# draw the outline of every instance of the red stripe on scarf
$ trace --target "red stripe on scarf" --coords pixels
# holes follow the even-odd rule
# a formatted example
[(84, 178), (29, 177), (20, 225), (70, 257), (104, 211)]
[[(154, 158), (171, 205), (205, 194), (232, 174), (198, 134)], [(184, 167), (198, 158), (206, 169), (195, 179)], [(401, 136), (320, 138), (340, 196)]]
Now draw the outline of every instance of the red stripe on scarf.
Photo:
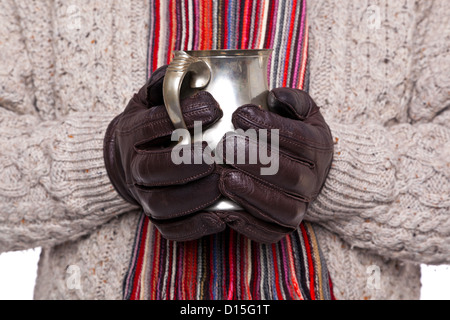
[(222, 47), (223, 49), (227, 49), (228, 47), (228, 33), (229, 25), (228, 20), (229, 2), (230, 1), (226, 0), (224, 2), (224, 9), (225, 9), (223, 25), (224, 27), (224, 34)]
[(303, 48), (302, 57), (303, 57), (302, 62), (300, 74), (301, 77), (299, 82), (302, 89), (304, 87), (305, 77), (306, 72), (307, 60), (309, 41), (308, 32), (309, 32), (307, 27), (308, 23), (306, 17), (305, 27), (305, 31), (304, 44)]
[(133, 288), (136, 289), (132, 292), (131, 297), (132, 300), (136, 300), (139, 299), (140, 290), (139, 280), (140, 282), (140, 277), (143, 273), (142, 272), (142, 261), (144, 257), (145, 251), (145, 242), (147, 238), (148, 227), (148, 223), (144, 223), (142, 233), (142, 241), (139, 250), (135, 273), (137, 275), (133, 280)]
[(170, 257), (168, 263), (169, 263), (168, 270), (168, 276), (167, 274), (168, 279), (166, 289), (166, 295), (165, 299), (168, 300), (170, 299), (170, 285), (171, 281), (170, 280), (172, 276), (173, 261), (174, 260), (170, 258), (173, 256), (173, 242), (171, 241), (169, 241), (168, 246), (168, 252), (167, 256)]
[(256, 12), (254, 26), (254, 33), (253, 40), (251, 45), (251, 49), (255, 49), (256, 47), (257, 42), (258, 38), (256, 35), (259, 33), (260, 21), (260, 16), (262, 8), (264, 8), (260, 5), (263, 4), (263, 1), (260, 1), (256, 0)]
[(311, 252), (311, 249), (308, 236), (305, 228), (303, 224), (301, 224), (300, 227), (303, 237), (305, 240), (305, 244), (308, 262), (309, 269), (310, 285), (310, 290), (311, 300), (315, 300), (316, 299), (315, 294), (315, 280), (314, 265)]
[(171, 61), (172, 56), (174, 49), (176, 37), (176, 22), (173, 21), (176, 16), (176, 11), (175, 6), (173, 1), (169, 1), (169, 14), (170, 12), (169, 21), (169, 29), (170, 33), (169, 36), (171, 40), (169, 44), (168, 53), (166, 62), (168, 65)]
[(276, 248), (276, 244), (272, 244), (273, 262), (274, 263), (275, 279), (276, 289), (278, 297), (279, 300), (283, 300), (283, 296), (281, 290), (279, 280), (279, 272), (278, 265)]
[(249, 37), (250, 31), (251, 13), (249, 17), (249, 10), (251, 7), (251, 1), (247, 0), (245, 0), (244, 9), (243, 21), (241, 22), (243, 25), (242, 33), (242, 37), (240, 47), (242, 49), (247, 49), (248, 47)]
[[(156, 52), (159, 52), (159, 48), (160, 30), (160, 0), (155, 0), (155, 37), (154, 46), (153, 50)], [(156, 70), (158, 67), (158, 56), (156, 53), (153, 57), (152, 66), (153, 70)]]
[[(292, 40), (295, 23), (295, 18), (296, 20), (295, 14), (291, 14), (291, 17), (289, 30), (287, 47), (286, 52), (286, 56), (290, 58), (291, 50), (291, 40)], [(281, 86), (285, 87), (287, 86), (289, 63), (289, 59), (287, 59), (285, 64), (283, 76), (283, 85)], [(297, 5), (297, 0), (294, 0), (294, 3), (292, 9), (294, 12)]]
[(275, 14), (274, 5), (275, 7), (274, 1), (272, 1), (270, 2), (270, 6), (269, 13), (270, 11), (270, 16), (268, 19), (268, 27), (266, 30), (265, 41), (264, 48), (272, 48), (273, 41), (272, 37), (273, 31), (274, 26), (276, 22), (275, 19)]
[(185, 41), (183, 50), (188, 50), (189, 38), (188, 33), (189, 35), (189, 5), (188, 0), (185, 0), (185, 16), (186, 20), (185, 25), (185, 30), (187, 30), (185, 38)]
[(233, 253), (234, 241), (234, 231), (230, 229), (229, 249), (229, 266), (230, 264), (229, 271), (229, 277), (230, 285), (227, 297), (228, 301), (233, 299), (234, 287), (234, 257)]

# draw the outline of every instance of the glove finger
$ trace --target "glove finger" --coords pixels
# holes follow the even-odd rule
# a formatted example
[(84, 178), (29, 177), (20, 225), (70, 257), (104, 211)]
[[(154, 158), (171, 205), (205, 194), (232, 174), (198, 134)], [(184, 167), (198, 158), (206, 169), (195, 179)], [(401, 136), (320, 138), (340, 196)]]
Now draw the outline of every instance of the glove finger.
[(273, 223), (286, 228), (296, 228), (301, 222), (304, 216), (307, 207), (307, 203), (303, 202), (302, 199), (296, 198), (281, 191), (259, 180), (253, 178), (242, 172), (235, 170), (228, 170), (221, 175), (219, 186), (220, 190), (224, 195), (239, 204), (256, 218), (265, 221), (269, 223)]
[(269, 110), (282, 116), (288, 118), (301, 120), (305, 120), (311, 116), (318, 108), (315, 103), (309, 95), (309, 94), (304, 91), (296, 89), (290, 88), (276, 88), (269, 92), (267, 99)]
[(268, 104), (269, 110), (282, 116), (294, 119), (299, 119), (311, 126), (321, 128), (331, 137), (331, 132), (317, 105), (307, 92), (301, 90), (290, 88), (278, 88), (271, 91), (268, 96)]
[(211, 212), (199, 212), (179, 219), (163, 220), (159, 220), (151, 218), (150, 219), (165, 239), (175, 241), (189, 241), (199, 239), (205, 236), (215, 234), (224, 231), (227, 225), (215, 214)]
[(146, 100), (149, 107), (157, 106), (164, 104), (163, 92), (163, 85), (164, 79), (168, 66), (166, 65), (161, 67), (154, 71), (148, 82), (147, 81)]
[(315, 198), (318, 191), (316, 187), (317, 176), (315, 171), (315, 164), (309, 161), (303, 161), (292, 157), (275, 147), (261, 143), (247, 136), (236, 134), (234, 135), (228, 135), (222, 140), (220, 145), (223, 149), (216, 148), (216, 156), (222, 155), (222, 158), (225, 163), (233, 167), (267, 183), (285, 193), (291, 194), (308, 202), (313, 198)]
[(136, 199), (138, 199), (145, 213), (152, 218), (159, 220), (163, 220), (179, 218), (200, 211), (216, 202), (221, 196), (218, 186), (220, 175), (213, 173), (201, 179), (184, 184), (168, 187), (152, 188), (148, 188), (136, 186), (133, 190)]
[[(121, 121), (121, 125), (119, 134), (130, 141), (126, 142), (136, 144), (143, 144), (152, 140), (163, 137), (169, 137), (175, 129), (167, 113), (166, 109), (162, 104), (136, 113), (130, 113), (124, 112)], [(190, 129), (194, 128), (194, 122), (199, 120), (202, 124), (202, 128), (205, 129), (215, 123), (221, 118), (223, 114), (217, 102), (209, 92), (201, 91), (181, 101), (181, 106), (187, 127)], [(130, 104), (137, 103), (133, 98)]]
[(125, 109), (123, 113), (130, 114), (134, 114), (134, 113), (149, 109), (149, 108), (154, 106), (163, 105), (164, 103), (162, 86), (163, 86), (164, 77), (168, 66), (163, 66), (155, 71), (142, 88), (134, 95)]
[(279, 137), (279, 147), (293, 156), (302, 159), (314, 162), (322, 153), (327, 154), (333, 149), (333, 145), (331, 135), (321, 127), (316, 127), (299, 120), (290, 119), (269, 111), (263, 110), (254, 105), (246, 105), (239, 108), (234, 112), (232, 120), (235, 127), (246, 131), (253, 128), (259, 138), (261, 135), (261, 129), (265, 129), (269, 138), (275, 137), (277, 132)]
[(188, 183), (206, 176), (212, 173), (215, 167), (214, 160), (211, 155), (211, 150), (206, 143), (198, 143), (180, 147), (182, 149), (172, 148), (144, 150), (135, 149), (137, 153), (131, 164), (131, 171), (134, 183), (140, 186), (152, 187), (155, 186), (168, 186)]
[(271, 243), (275, 243), (279, 241), (287, 235), (295, 230), (295, 228), (288, 228), (280, 226), (277, 224), (267, 222), (254, 217), (246, 211), (221, 211), (216, 213), (229, 227), (235, 230), (239, 233), (254, 241), (270, 244)]

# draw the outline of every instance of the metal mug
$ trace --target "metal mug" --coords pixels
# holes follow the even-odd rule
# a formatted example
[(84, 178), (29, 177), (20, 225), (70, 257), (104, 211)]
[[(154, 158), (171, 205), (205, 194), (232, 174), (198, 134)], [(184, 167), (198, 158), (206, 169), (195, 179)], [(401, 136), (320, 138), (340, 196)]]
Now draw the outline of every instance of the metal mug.
[[(189, 96), (197, 90), (205, 90), (212, 94), (220, 106), (223, 112), (223, 118), (202, 134), (202, 139), (207, 142), (211, 149), (215, 149), (217, 144), (227, 132), (235, 131), (231, 120), (234, 111), (241, 106), (247, 104), (256, 104), (267, 110), (267, 95), (269, 91), (267, 78), (269, 58), (273, 50), (269, 49), (253, 50), (210, 50), (188, 51), (175, 51), (173, 59), (168, 68), (164, 79), (163, 92), (165, 106), (175, 129), (187, 129), (184, 121), (180, 104), (180, 99), (184, 96)], [(228, 199), (223, 198), (207, 209), (207, 211), (230, 210), (243, 210), (240, 206)], [(179, 142), (184, 144), (191, 143), (190, 139)]]

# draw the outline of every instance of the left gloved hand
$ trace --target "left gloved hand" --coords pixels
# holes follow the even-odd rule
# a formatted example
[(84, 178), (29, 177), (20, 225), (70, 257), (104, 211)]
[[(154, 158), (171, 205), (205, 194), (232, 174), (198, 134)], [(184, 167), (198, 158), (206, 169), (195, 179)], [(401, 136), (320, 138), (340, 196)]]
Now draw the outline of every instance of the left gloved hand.
[[(215, 164), (202, 160), (195, 164), (196, 153), (204, 151), (208, 147), (204, 144), (198, 149), (192, 145), (187, 150), (192, 164), (187, 163), (175, 164), (172, 159), (173, 145), (171, 139), (174, 128), (165, 108), (162, 88), (167, 67), (164, 66), (155, 71), (147, 82), (130, 101), (124, 111), (112, 120), (105, 134), (104, 145), (105, 167), (112, 184), (120, 195), (128, 202), (140, 206), (165, 238), (180, 241), (191, 240), (222, 231), (226, 226), (216, 215), (203, 211), (222, 196), (218, 187), (220, 175), (215, 172)], [(194, 121), (200, 121), (205, 129), (219, 121), (223, 113), (215, 99), (208, 92), (203, 91), (182, 99), (181, 106), (187, 127), (192, 130), (194, 126)]]
[[(267, 167), (258, 155), (256, 164), (248, 163), (249, 156), (264, 145), (245, 135), (226, 136), (221, 142), (224, 162), (232, 155), (235, 161), (227, 161), (231, 167), (222, 172), (219, 186), (221, 193), (242, 206), (246, 211), (216, 213), (231, 227), (254, 240), (264, 242), (275, 242), (296, 229), (303, 219), (309, 203), (317, 197), (324, 183), (331, 165), (334, 145), (330, 130), (323, 117), (319, 108), (306, 92), (289, 88), (279, 88), (271, 91), (268, 96), (269, 111), (263, 110), (255, 105), (245, 105), (236, 110), (233, 116), (233, 123), (236, 129), (255, 129), (259, 137), (261, 128), (269, 131), (268, 152), (271, 146), (270, 129), (279, 129), (279, 147), (273, 145), (272, 152), (279, 151), (277, 171), (263, 176), (261, 169)], [(247, 163), (241, 164), (237, 161), (240, 149), (245, 151)]]

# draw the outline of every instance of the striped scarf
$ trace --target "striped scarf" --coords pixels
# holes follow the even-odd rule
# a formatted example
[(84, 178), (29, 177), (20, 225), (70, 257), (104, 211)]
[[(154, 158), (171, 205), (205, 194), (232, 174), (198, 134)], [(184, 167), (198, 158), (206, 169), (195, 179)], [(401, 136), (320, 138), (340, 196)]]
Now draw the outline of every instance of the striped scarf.
[[(124, 280), (124, 298), (128, 300), (180, 300), (193, 299), (197, 300), (254, 299), (258, 300), (295, 299), (301, 300), (334, 299), (331, 280), (311, 224), (303, 222), (297, 230), (277, 243), (269, 245), (254, 242), (230, 229), (218, 234), (187, 242), (175, 242), (164, 239), (146, 216), (142, 213), (137, 229), (133, 252), (128, 272)], [(308, 90), (308, 66), (307, 61), (308, 35), (306, 13), (306, 0), (150, 0), (150, 30), (148, 64), (148, 76), (160, 66), (169, 63), (174, 50), (245, 49), (274, 48), (269, 68), (270, 87), (292, 87)]]
[(253, 49), (270, 48), (274, 49), (269, 70), (269, 82), (271, 88), (282, 87), (308, 88), (307, 63), (308, 37), (306, 6), (306, 0), (156, 0), (150, 0), (150, 29), (148, 65), (148, 76), (160, 66), (170, 63), (174, 50), (246, 49)]

